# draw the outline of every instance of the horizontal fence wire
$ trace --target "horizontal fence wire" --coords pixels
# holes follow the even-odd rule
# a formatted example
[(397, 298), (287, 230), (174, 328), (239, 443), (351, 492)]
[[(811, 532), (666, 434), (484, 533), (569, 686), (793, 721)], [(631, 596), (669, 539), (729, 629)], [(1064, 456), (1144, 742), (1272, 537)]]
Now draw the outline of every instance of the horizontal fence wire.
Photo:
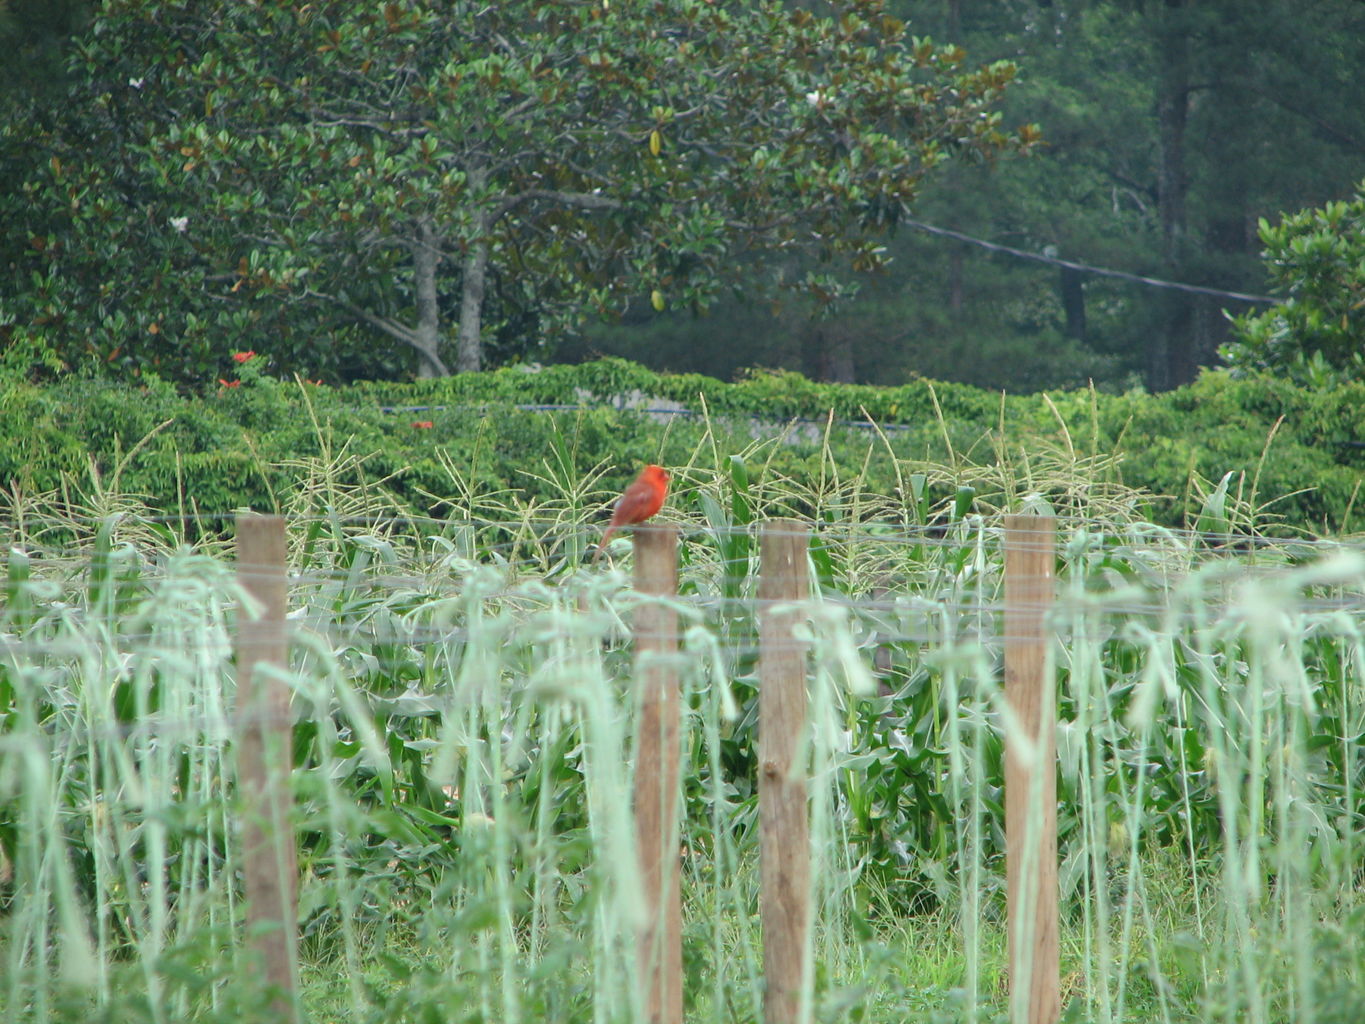
[[(1088, 539), (1116, 541), (1126, 537), (1152, 544), (1160, 542), (1206, 546), (1224, 552), (1266, 549), (1302, 552), (1365, 549), (1365, 537), (1321, 538), (1295, 531), (1284, 536), (1268, 533), (1174, 527), (1147, 523), (1121, 524), (1097, 520), (1094, 516), (1048, 511), (1060, 530), (1084, 531)], [(423, 530), (416, 537), (431, 539), (452, 530), (529, 531), (531, 537), (544, 540), (558, 534), (601, 532), (611, 508), (611, 503), (601, 505), (601, 519), (530, 518), (509, 522), (451, 517), (393, 516), (289, 516), (290, 528), (320, 526), (377, 531), (384, 537), (402, 536), (403, 529)], [(1007, 512), (939, 520), (923, 524), (878, 519), (847, 526), (815, 525), (803, 534), (835, 544), (861, 543), (886, 545), (925, 544), (956, 547), (963, 531), (979, 530), (996, 537), (1004, 530), (1000, 521)], [(236, 515), (211, 516), (142, 515), (102, 517), (63, 516), (59, 519), (0, 520), (0, 536), (9, 535), (11, 545), (33, 554), (67, 554), (72, 546), (65, 542), (48, 545), (18, 539), (82, 527), (93, 535), (104, 525), (125, 534), (136, 531), (141, 524), (165, 525), (215, 523), (227, 526), (235, 523)], [(760, 518), (750, 524), (698, 527), (695, 522), (662, 516), (656, 521), (681, 526), (685, 540), (757, 535), (766, 522)], [(525, 547), (530, 539), (480, 542), (480, 549), (493, 553)], [(579, 515), (598, 506), (588, 501), (577, 510), (565, 509), (563, 515)]]
[[(463, 623), (437, 623), (454, 606), (483, 608), (510, 618), (496, 624), (507, 648), (526, 649), (561, 635), (590, 636), (610, 650), (626, 650), (632, 634), (619, 614), (642, 602), (664, 600), (679, 611), (683, 627), (727, 628), (772, 609), (795, 607), (815, 628), (808, 638), (793, 641), (790, 648), (806, 651), (824, 635), (839, 633), (864, 657), (911, 646), (948, 655), (975, 652), (997, 671), (1002, 646), (1020, 638), (1004, 633), (999, 565), (979, 579), (980, 586), (935, 598), (918, 592), (913, 582), (885, 573), (876, 589), (855, 595), (834, 591), (801, 602), (768, 602), (753, 594), (685, 593), (659, 599), (633, 594), (628, 576), (618, 570), (579, 570), (558, 584), (517, 578), (517, 565), (491, 566), (460, 562), (435, 566), (413, 559), (404, 568), (433, 571), (412, 575), (378, 562), (363, 571), (293, 572), (287, 580), (295, 607), (288, 618), (297, 657), (307, 658), (318, 641), (342, 656), (356, 646), (393, 645), (414, 650), (465, 645), (489, 634), (487, 623), (477, 633)], [(1227, 636), (1258, 628), (1268, 614), (1292, 617), (1307, 634), (1358, 641), (1365, 632), (1365, 579), (1357, 567), (1352, 592), (1308, 593), (1284, 588), (1298, 570), (1282, 566), (1249, 566), (1230, 561), (1174, 575), (1159, 584), (1123, 583), (1111, 591), (1076, 589), (1064, 577), (1054, 580), (1054, 595), (1035, 604), (1015, 601), (1014, 609), (1047, 608), (1047, 630), (1060, 651), (1077, 642), (1117, 639), (1140, 645), (1139, 624), (1168, 631), (1214, 629)], [(13, 603), (5, 610), (11, 625), (0, 637), (0, 659), (10, 670), (45, 672), (67, 660), (94, 656), (125, 664), (129, 658), (187, 657), (182, 640), (165, 622), (151, 623), (157, 600), (200, 601), (217, 610), (198, 620), (216, 646), (206, 651), (208, 672), (231, 672), (229, 645), (236, 616), (237, 584), (253, 574), (228, 560), (202, 557), (195, 572), (166, 575), (176, 563), (148, 563), (132, 585), (148, 608), (92, 607), (79, 598), (94, 588), (85, 569), (61, 581), (35, 580), (26, 636), (15, 630)], [(110, 727), (118, 736), (187, 736), (227, 731), (240, 717), (195, 717), (171, 722), (160, 716)], [(762, 653), (755, 632), (741, 642), (723, 641), (723, 657), (739, 663)], [(382, 706), (432, 699), (431, 695), (416, 691), (374, 699)], [(106, 593), (117, 588), (115, 569), (128, 564), (113, 558), (101, 586)], [(329, 596), (329, 588), (354, 591), (360, 595), (352, 604)], [(490, 573), (476, 587), (468, 573)], [(44, 583), (60, 588), (44, 595)]]

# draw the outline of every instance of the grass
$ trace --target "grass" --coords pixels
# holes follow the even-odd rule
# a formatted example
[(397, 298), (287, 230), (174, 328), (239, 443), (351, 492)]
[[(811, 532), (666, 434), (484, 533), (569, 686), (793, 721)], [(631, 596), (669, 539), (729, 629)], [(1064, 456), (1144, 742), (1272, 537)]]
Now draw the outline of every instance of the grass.
[[(678, 605), (682, 633), (685, 956), (690, 1021), (755, 1021), (761, 1005), (755, 779), (757, 527), (768, 518), (802, 511), (813, 522), (809, 742), (816, 913), (814, 1019), (856, 1021), (1005, 1020), (1001, 820), (1000, 555), (996, 508), (982, 494), (1059, 511), (1059, 810), (1066, 1015), (1073, 1021), (1355, 1021), (1365, 1005), (1361, 872), (1365, 640), (1361, 558), (1331, 544), (1250, 542), (1159, 529), (1131, 517), (1142, 502), (1106, 483), (1090, 516), (1084, 498), (1097, 455), (1073, 444), (1004, 464), (1005, 479), (965, 481), (939, 508), (924, 503), (925, 480), (955, 468), (904, 464), (897, 494), (878, 495), (827, 467), (801, 482), (774, 476), (759, 442), (734, 457), (705, 443), (683, 467), (667, 515), (683, 528)], [(630, 812), (634, 706), (628, 623), (637, 600), (623, 571), (581, 565), (603, 500), (566, 437), (537, 471), (560, 495), (529, 507), (508, 491), (481, 491), (452, 463), (448, 521), (414, 520), (375, 484), (342, 486), (351, 452), (304, 468), (316, 484), (291, 512), (295, 795), (305, 1012), (325, 1021), (627, 1021), (639, 1016), (633, 962), (639, 904)], [(271, 1011), (244, 939), (232, 739), (234, 582), (228, 545), (213, 536), (195, 548), (101, 481), (97, 500), (36, 498), (9, 518), (0, 671), (0, 1011), (6, 1020), (266, 1020)], [(1212, 512), (1229, 521), (1255, 512), (1224, 492)]]

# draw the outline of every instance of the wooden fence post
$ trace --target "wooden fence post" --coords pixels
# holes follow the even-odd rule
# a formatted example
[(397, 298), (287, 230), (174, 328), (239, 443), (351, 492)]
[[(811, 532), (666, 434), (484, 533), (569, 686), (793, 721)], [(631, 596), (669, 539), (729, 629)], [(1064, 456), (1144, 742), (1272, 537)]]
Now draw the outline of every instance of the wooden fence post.
[(807, 697), (805, 645), (794, 636), (793, 627), (801, 620), (798, 612), (772, 607), (809, 598), (806, 526), (791, 520), (776, 520), (765, 525), (762, 536), (759, 593), (760, 610), (759, 771), (761, 911), (765, 984), (764, 1024), (794, 1024), (809, 1016), (809, 1006), (804, 1006), (807, 934), (810, 922), (809, 889), (810, 874), (807, 788), (803, 760)]
[(1018, 732), (1007, 730), (1005, 740), (1005, 786), (1007, 917), (1011, 1020), (1018, 1024), (1055, 1024), (1060, 1015), (1059, 934), (1056, 815), (1055, 676), (1048, 672), (1049, 633), (1046, 618), (1054, 597), (1055, 521), (1051, 516), (1013, 515), (1004, 517), (1004, 628), (1005, 698), (1017, 720)]
[(236, 523), (238, 578), (242, 588), (265, 607), (255, 620), (239, 605), (237, 620), (238, 792), (242, 807), (241, 842), (244, 871), (248, 941), (259, 957), (263, 980), (278, 991), (274, 1006), (283, 1021), (298, 1021), (297, 861), (290, 819), (291, 727), (289, 687), (280, 676), (289, 666), (286, 630), (287, 591), (285, 525), (282, 517), (242, 513)]
[[(681, 1024), (683, 1019), (679, 840), (678, 821), (680, 758), (680, 704), (678, 674), (669, 658), (677, 652), (677, 612), (661, 603), (646, 603), (638, 606), (633, 619), (641, 700), (634, 795), (637, 840), (647, 913), (638, 945), (638, 966), (648, 1021), (652, 1024)], [(642, 594), (672, 599), (677, 595), (677, 528), (670, 525), (641, 525), (634, 529), (635, 589)]]

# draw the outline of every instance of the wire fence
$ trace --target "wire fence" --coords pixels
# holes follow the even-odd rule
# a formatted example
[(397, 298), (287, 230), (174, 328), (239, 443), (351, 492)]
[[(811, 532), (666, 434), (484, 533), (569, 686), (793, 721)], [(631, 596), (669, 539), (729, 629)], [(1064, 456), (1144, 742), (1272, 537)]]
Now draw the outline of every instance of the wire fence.
[[(1365, 558), (1350, 545), (1315, 541), (1222, 545), (1202, 531), (1127, 530), (1066, 518), (1008, 535), (1016, 555), (1044, 560), (1047, 585), (1008, 594), (1006, 521), (982, 517), (908, 528), (755, 524), (677, 530), (674, 589), (643, 593), (639, 560), (585, 565), (587, 527), (574, 523), (523, 524), (535, 541), (458, 544), (459, 522), (324, 517), (295, 523), (269, 568), (220, 545), (199, 553), (92, 520), (88, 544), (8, 552), (0, 641), (0, 885), (8, 885), (6, 1019), (56, 1014), (66, 976), (81, 978), (81, 1013), (139, 992), (169, 1020), (236, 1012), (251, 997), (262, 1015), (326, 1006), (329, 1017), (371, 1020), (384, 1002), (361, 981), (381, 968), (366, 949), (399, 950), (412, 973), (386, 981), (392, 999), (472, 1001), (498, 1020), (538, 1019), (573, 1004), (561, 1019), (645, 1020), (677, 947), (652, 925), (669, 885), (646, 884), (640, 852), (652, 835), (674, 856), (687, 956), (706, 965), (687, 995), (695, 1019), (806, 1019), (863, 1013), (904, 1020), (893, 978), (854, 997), (852, 979), (869, 977), (867, 891), (893, 892), (897, 911), (951, 934), (960, 973), (938, 996), (965, 1019), (993, 1012), (992, 971), (1053, 986), (1042, 1017), (1071, 1000), (1096, 1020), (1197, 1019), (1216, 1005), (1272, 1020), (1280, 1007), (1350, 1006), (1359, 967), (1340, 971), (1343, 990), (1306, 976), (1339, 934), (1326, 926), (1362, 904), (1357, 868), (1365, 834)], [(766, 936), (793, 928), (749, 918), (761, 888), (757, 791), (764, 778), (802, 781), (809, 833), (775, 846), (808, 852), (805, 931), (787, 946), (787, 968), (765, 961)], [(287, 780), (297, 856), (261, 870), (241, 832), (261, 783), (242, 783), (240, 737), (273, 726), (284, 760), (259, 777)], [(265, 708), (242, 701), (238, 633), (255, 612), (249, 590), (275, 580), (287, 590), (288, 660), (257, 675), (286, 689), (288, 703)], [(295, 970), (267, 985), (255, 927), (243, 917), (252, 865), (297, 892), (301, 951), (263, 955)], [(770, 767), (757, 741), (765, 662), (796, 654), (805, 713), (788, 766)], [(640, 682), (665, 668), (678, 697), (678, 782), (646, 775)], [(1011, 653), (1031, 644), (1044, 655), (1034, 671), (1056, 730), (1054, 757), (1011, 695)], [(1014, 863), (1056, 868), (1008, 900), (1005, 795), (1027, 795)], [(761, 584), (763, 544), (797, 544), (802, 596), (775, 596)], [(1007, 922), (1032, 919), (1055, 889), (1059, 959)], [(677, 810), (640, 832), (639, 792), (663, 785)], [(1177, 964), (1184, 934), (1203, 944), (1192, 966)], [(649, 609), (666, 610), (675, 625), (641, 626)], [(1010, 784), (1001, 757), (1011, 743), (1020, 777)], [(763, 633), (763, 622), (788, 613), (786, 633)], [(764, 977), (787, 978), (768, 1007)], [(1054, 808), (1053, 854), (1040, 824)], [(674, 645), (640, 654), (641, 637)]]

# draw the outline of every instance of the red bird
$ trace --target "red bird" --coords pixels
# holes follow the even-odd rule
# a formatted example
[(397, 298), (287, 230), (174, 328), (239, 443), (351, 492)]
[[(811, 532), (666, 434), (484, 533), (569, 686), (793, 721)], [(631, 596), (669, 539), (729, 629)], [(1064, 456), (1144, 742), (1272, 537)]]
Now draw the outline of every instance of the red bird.
[(611, 519), (594, 556), (594, 563), (605, 548), (612, 535), (618, 527), (642, 522), (657, 514), (666, 498), (670, 478), (666, 470), (657, 465), (650, 464), (645, 466), (635, 481), (627, 488), (616, 504)]

